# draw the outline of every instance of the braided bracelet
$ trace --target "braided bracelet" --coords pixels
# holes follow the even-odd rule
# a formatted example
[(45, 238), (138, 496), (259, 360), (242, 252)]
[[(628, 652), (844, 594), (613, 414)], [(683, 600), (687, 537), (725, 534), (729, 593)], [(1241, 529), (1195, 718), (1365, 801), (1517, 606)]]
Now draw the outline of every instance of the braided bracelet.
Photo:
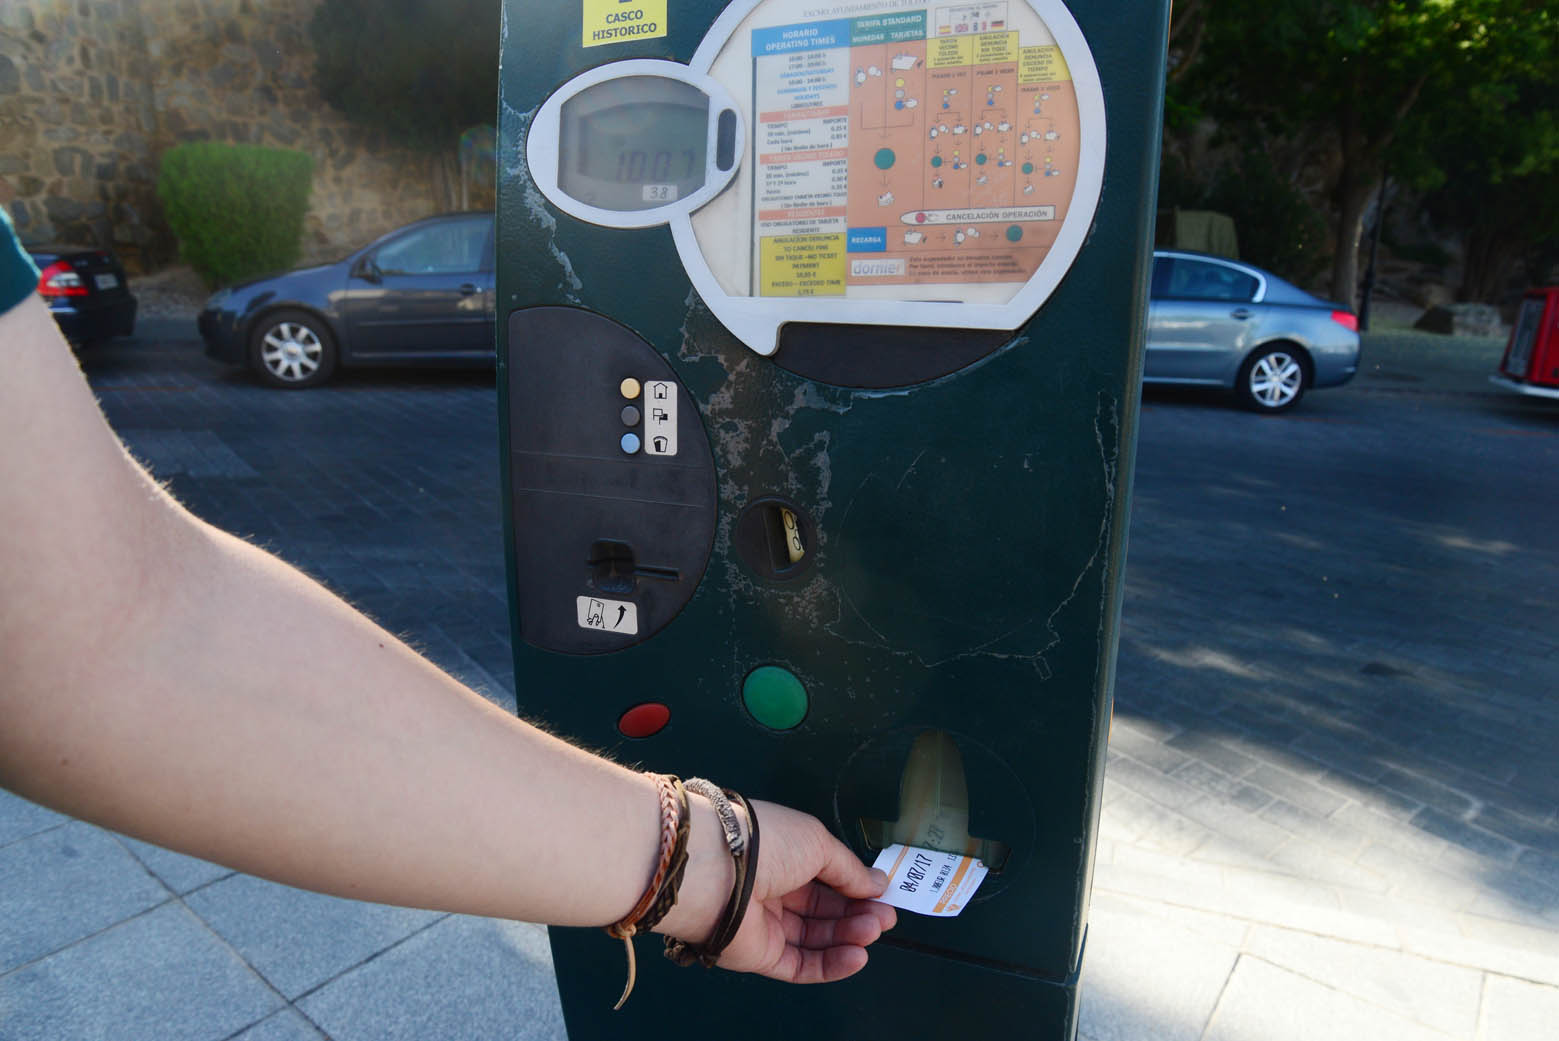
[(750, 903), (756, 878), (759, 847), (759, 827), (755, 812), (749, 802), (737, 792), (725, 788), (721, 794), (739, 803), (746, 812), (750, 825), (746, 842), (729, 841), (735, 870), (731, 896), (721, 920), (706, 943), (699, 945), (668, 937), (665, 942), (664, 955), (679, 966), (687, 967), (697, 962), (707, 968), (713, 967), (738, 932)]
[(660, 856), (649, 886), (631, 911), (621, 920), (604, 928), (608, 935), (624, 940), (628, 967), (624, 990), (613, 1011), (621, 1008), (631, 993), (636, 981), (636, 962), (632, 939), (639, 931), (647, 931), (669, 912), (675, 901), (686, 868), (690, 817), (687, 791), (680, 779), (672, 775), (652, 775), (657, 783), (661, 820)]

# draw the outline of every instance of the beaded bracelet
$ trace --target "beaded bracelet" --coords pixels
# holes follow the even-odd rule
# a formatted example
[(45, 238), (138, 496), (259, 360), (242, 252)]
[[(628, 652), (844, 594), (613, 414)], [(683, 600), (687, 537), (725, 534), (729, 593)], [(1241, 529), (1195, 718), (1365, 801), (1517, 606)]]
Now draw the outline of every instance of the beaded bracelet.
[(604, 928), (608, 935), (624, 940), (628, 967), (624, 990), (613, 1011), (621, 1008), (631, 993), (636, 981), (636, 962), (632, 939), (639, 931), (648, 931), (666, 915), (675, 903), (687, 863), (690, 817), (687, 791), (680, 779), (672, 775), (652, 775), (657, 783), (662, 827), (659, 859), (649, 886), (631, 911), (621, 920)]

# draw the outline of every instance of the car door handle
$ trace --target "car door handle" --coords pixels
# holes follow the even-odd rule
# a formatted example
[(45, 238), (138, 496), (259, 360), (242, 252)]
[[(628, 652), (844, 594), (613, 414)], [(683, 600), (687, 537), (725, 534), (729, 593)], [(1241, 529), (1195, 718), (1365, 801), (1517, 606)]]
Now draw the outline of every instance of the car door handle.
[(1237, 308), (1231, 312), (1230, 317), (1235, 319), (1242, 320), (1248, 319), (1254, 315), (1252, 311), (1246, 308)]
[(470, 283), (466, 283), (459, 286), (459, 291), (462, 296), (469, 296), (481, 291), (477, 285)]

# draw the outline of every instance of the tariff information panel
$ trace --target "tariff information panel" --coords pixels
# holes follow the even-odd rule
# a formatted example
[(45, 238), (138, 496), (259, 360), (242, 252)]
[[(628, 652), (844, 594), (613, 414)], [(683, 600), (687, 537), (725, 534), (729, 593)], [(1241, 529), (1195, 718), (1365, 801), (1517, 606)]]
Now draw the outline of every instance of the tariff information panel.
[(892, 0), (875, 5), (854, 2), (805, 6), (808, 19), (752, 30), (754, 296), (847, 297), (853, 287), (1022, 284), (1035, 272), (1058, 235), (1076, 184), (1080, 137), (1078, 108), (1067, 64), (1043, 20), (1022, 0), (923, 6)]

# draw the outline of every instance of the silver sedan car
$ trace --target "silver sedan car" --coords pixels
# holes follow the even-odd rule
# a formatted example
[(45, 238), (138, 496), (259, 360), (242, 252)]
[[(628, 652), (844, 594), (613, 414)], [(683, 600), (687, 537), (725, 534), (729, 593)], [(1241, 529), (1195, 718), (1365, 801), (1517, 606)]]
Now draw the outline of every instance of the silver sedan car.
[(1358, 368), (1360, 347), (1356, 316), (1345, 307), (1324, 301), (1259, 268), (1244, 263), (1189, 251), (1159, 250), (1155, 251), (1150, 296), (1144, 379), (1148, 383), (1210, 385), (1232, 389), (1245, 406), (1262, 413), (1278, 413), (1294, 407), (1308, 389), (1341, 385), (1353, 377)]

